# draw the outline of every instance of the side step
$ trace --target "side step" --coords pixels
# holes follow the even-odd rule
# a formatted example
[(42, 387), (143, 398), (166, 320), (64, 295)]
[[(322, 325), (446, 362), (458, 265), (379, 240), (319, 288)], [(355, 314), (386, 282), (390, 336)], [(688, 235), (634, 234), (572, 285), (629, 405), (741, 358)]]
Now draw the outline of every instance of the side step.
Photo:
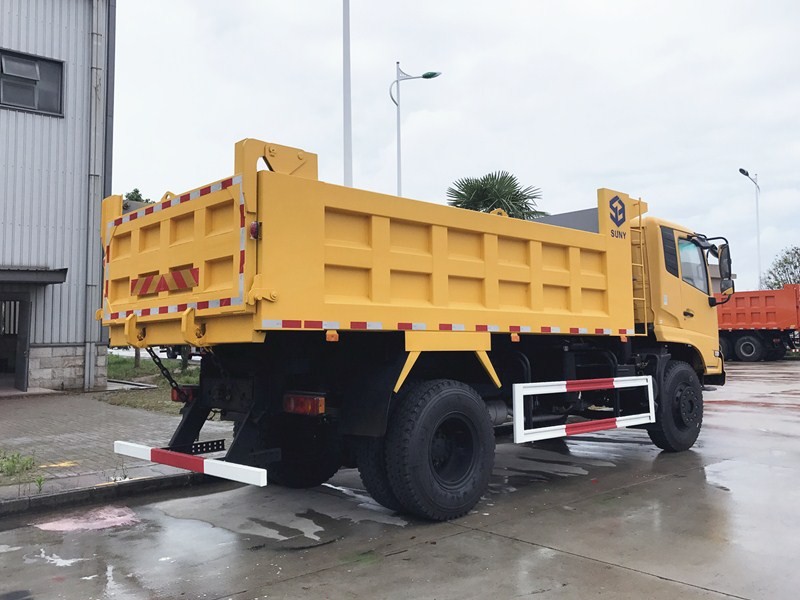
[(267, 485), (267, 473), (266, 469), (233, 463), (215, 459), (207, 459), (200, 456), (158, 448), (153, 448), (139, 444), (122, 441), (114, 441), (114, 453), (188, 470), (238, 482), (263, 487)]
[[(648, 375), (611, 378), (513, 384), (513, 391), (514, 443), (521, 443), (626, 427), (656, 422), (652, 377)], [(524, 396), (559, 393), (628, 388), (647, 387), (649, 412), (561, 425), (525, 429), (524, 412)]]

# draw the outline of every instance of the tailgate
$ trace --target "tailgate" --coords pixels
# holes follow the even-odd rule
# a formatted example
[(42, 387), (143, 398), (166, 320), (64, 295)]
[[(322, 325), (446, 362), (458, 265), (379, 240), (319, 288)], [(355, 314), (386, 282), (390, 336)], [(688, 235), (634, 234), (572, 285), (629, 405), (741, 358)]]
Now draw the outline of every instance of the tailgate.
[[(122, 197), (113, 195), (103, 201), (102, 233), (104, 250), (103, 324), (110, 327), (111, 345), (193, 344), (199, 346), (252, 338), (252, 306), (245, 303), (245, 291), (252, 282), (255, 271), (255, 241), (247, 233), (245, 201), (241, 176), (234, 176), (176, 196), (169, 193), (159, 202), (122, 215)], [(216, 323), (216, 335), (208, 335), (206, 328), (213, 329)], [(202, 319), (202, 327), (195, 324), (195, 317)], [(230, 338), (221, 335), (227, 328)], [(256, 221), (253, 213), (248, 220)]]

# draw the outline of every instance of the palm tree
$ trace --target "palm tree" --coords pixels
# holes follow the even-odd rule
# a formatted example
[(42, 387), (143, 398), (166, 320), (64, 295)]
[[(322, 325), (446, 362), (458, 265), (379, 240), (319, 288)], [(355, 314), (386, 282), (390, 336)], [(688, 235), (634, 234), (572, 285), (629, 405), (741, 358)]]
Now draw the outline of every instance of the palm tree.
[(452, 186), (448, 188), (446, 193), (449, 205), (456, 207), (483, 212), (492, 212), (500, 208), (510, 217), (528, 220), (532, 220), (548, 214), (536, 209), (536, 200), (542, 199), (541, 190), (536, 187), (530, 186), (523, 188), (515, 176), (505, 171), (497, 171), (478, 178), (469, 177), (456, 180)]

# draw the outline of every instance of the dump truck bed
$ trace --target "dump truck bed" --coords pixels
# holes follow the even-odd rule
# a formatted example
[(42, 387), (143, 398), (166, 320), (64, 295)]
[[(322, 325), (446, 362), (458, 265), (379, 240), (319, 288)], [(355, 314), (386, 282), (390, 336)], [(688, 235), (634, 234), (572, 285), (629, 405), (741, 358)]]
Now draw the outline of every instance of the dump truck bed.
[(800, 325), (800, 285), (785, 285), (781, 290), (766, 290), (737, 292), (732, 295), (730, 301), (718, 306), (718, 321), (720, 330), (796, 330)]
[[(167, 195), (160, 203), (123, 215), (119, 195), (104, 200), (102, 230), (105, 252), (102, 320), (110, 329), (111, 344), (141, 346), (191, 343), (196, 346), (262, 341), (270, 329), (468, 331), (620, 336), (634, 334), (630, 220), (647, 210), (644, 203), (608, 189), (598, 190), (598, 232), (513, 219), (328, 184), (316, 180), (316, 155), (255, 140), (246, 140), (236, 145), (236, 175), (177, 196)], [(258, 158), (265, 158), (273, 170), (256, 171)]]

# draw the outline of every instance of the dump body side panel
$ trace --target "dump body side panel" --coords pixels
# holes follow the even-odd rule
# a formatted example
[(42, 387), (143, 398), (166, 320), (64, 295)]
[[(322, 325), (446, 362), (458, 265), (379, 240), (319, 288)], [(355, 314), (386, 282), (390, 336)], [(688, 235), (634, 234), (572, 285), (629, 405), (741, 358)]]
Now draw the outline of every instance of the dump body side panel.
[(742, 330), (796, 330), (800, 325), (800, 284), (786, 285), (779, 290), (742, 291), (734, 293), (728, 302), (717, 307), (719, 329), (731, 331)]
[(599, 190), (600, 233), (593, 233), (415, 201), (262, 171), (259, 175), (259, 210), (264, 222), (259, 251), (260, 271), (252, 294), (259, 299), (258, 326), (262, 329), (331, 329), (468, 331), (605, 335), (633, 334), (633, 319), (630, 234), (628, 222), (617, 213), (618, 226), (611, 221), (609, 204), (614, 197), (631, 211), (637, 201), (609, 190)]

